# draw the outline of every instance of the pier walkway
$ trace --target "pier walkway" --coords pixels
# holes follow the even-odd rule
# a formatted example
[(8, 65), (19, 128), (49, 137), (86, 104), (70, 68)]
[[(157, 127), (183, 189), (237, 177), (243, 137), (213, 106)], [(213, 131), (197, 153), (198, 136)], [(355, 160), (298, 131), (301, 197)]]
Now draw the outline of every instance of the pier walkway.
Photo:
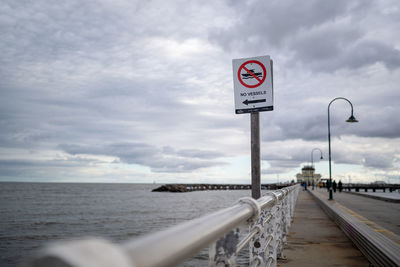
[(325, 213), (320, 207), (310, 193), (300, 189), (292, 224), (284, 251), (284, 255), (286, 259), (279, 261), (279, 266), (285, 267), (298, 266), (296, 267), (309, 266), (369, 266), (369, 263), (360, 251), (355, 247), (351, 241)]
[[(375, 223), (392, 232), (398, 236), (400, 236), (400, 203), (396, 203), (367, 197), (360, 195), (361, 193), (357, 194), (353, 193), (351, 194), (347, 193), (340, 193), (338, 191), (332, 195), (334, 200), (339, 203), (345, 207)], [(329, 194), (326, 189), (319, 189), (316, 192), (324, 195), (328, 200)], [(394, 195), (400, 195), (397, 191), (396, 193), (391, 193)]]

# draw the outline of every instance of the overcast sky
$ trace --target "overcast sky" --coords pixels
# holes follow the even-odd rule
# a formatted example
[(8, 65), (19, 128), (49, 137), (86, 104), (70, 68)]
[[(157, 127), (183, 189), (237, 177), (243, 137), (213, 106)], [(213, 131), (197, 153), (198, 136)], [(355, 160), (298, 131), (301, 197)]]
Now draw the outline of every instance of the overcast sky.
[(327, 110), (329, 102), (336, 97), (346, 97), (353, 103), (355, 116), (360, 123), (345, 123), (351, 112), (350, 104), (340, 99), (331, 105), (331, 120), (333, 175), (337, 180), (365, 182), (380, 180), (399, 183), (400, 149), (400, 2), (396, 0), (341, 0), (333, 1), (309, 0), (235, 1), (231, 0), (197, 1), (70, 0), (66, 1), (37, 0), (33, 1), (2, 0), (0, 7), (0, 181), (125, 182), (158, 183), (177, 182), (250, 183), (250, 114), (235, 115), (233, 87), (232, 59), (268, 55), (274, 60), (274, 110), (260, 113), (262, 147), (262, 183), (291, 180), (311, 158), (312, 148), (321, 148), (325, 160), (319, 161), (319, 151), (314, 152), (317, 172), (328, 177), (328, 161)]

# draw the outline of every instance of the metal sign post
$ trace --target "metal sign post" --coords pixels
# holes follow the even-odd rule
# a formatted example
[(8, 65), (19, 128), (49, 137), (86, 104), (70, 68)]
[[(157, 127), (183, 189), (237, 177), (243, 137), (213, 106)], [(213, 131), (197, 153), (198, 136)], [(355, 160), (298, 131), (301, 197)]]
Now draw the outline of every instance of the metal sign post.
[(272, 61), (269, 56), (262, 56), (251, 58), (233, 59), (233, 73), (234, 85), (235, 107), (235, 114), (251, 113), (251, 170), (252, 196), (255, 200), (261, 197), (261, 169), (260, 146), (260, 135), (259, 112), (273, 110), (273, 90)]
[(252, 198), (257, 199), (261, 197), (261, 174), (260, 143), (260, 137), (259, 116), (259, 112), (251, 113), (251, 171), (252, 193)]

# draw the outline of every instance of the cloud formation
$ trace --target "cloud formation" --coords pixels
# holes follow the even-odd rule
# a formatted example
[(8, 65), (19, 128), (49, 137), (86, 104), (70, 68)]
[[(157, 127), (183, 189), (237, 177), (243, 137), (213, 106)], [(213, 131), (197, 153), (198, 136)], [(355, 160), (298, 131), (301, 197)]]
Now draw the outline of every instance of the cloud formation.
[[(101, 177), (101, 181), (117, 181), (120, 174), (132, 182), (140, 178), (173, 181), (177, 179), (201, 180), (205, 177), (220, 177), (220, 182), (228, 182), (232, 173), (238, 174), (238, 161), (249, 157), (249, 120), (247, 115), (234, 115), (231, 59), (269, 54), (274, 61), (274, 111), (261, 113), (261, 131), (264, 175), (269, 178), (278, 173), (290, 179), (308, 160), (311, 149), (317, 146), (327, 152), (327, 106), (334, 97), (342, 96), (351, 100), (359, 123), (352, 125), (345, 123), (351, 110), (345, 101), (336, 101), (331, 108), (331, 126), (335, 164), (356, 166), (370, 176), (378, 172), (393, 178), (399, 165), (397, 148), (400, 139), (399, 106), (400, 57), (399, 16), (400, 4), (395, 0), (372, 1), (342, 0), (329, 3), (314, 0), (246, 1), (219, 0), (212, 3), (201, 1), (102, 1), (94, 0), (57, 3), (46, 0), (20, 2), (5, 0), (0, 3), (0, 52), (0, 180), (23, 179), (32, 172), (39, 181), (41, 175), (58, 180), (73, 176)], [(241, 181), (247, 181), (248, 170), (243, 170)]]
[(150, 167), (153, 172), (190, 172), (198, 169), (221, 165), (225, 165), (227, 163), (210, 160), (224, 156), (223, 154), (215, 151), (199, 150), (194, 149), (186, 150), (180, 150), (176, 151), (170, 147), (164, 147), (163, 149), (159, 149), (152, 145), (141, 143), (114, 143), (103, 146), (90, 147), (62, 144), (59, 147), (65, 152), (72, 155), (80, 155), (84, 154), (91, 155), (99, 155), (112, 157), (116, 157), (120, 162), (130, 164), (136, 164)]

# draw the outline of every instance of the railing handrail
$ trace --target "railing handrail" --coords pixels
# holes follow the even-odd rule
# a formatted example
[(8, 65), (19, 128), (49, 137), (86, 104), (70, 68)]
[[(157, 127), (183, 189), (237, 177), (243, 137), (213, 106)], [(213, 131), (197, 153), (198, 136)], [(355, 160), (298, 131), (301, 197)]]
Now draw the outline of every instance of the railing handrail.
[[(104, 258), (94, 257), (89, 259), (81, 253), (84, 242), (89, 243), (101, 244), (93, 253), (101, 254), (101, 248), (109, 250), (107, 253), (110, 257), (110, 251), (115, 251), (114, 256), (120, 259), (114, 259), (114, 262), (122, 262), (128, 266), (144, 266), (148, 267), (157, 266), (174, 266), (184, 261), (209, 245), (228, 232), (254, 217), (258, 218), (261, 210), (272, 207), (292, 191), (299, 186), (295, 185), (283, 189), (272, 191), (273, 193), (256, 200), (249, 198), (242, 199), (235, 205), (215, 212), (190, 221), (185, 222), (158, 232), (153, 233), (122, 243), (121, 245), (113, 244), (104, 240), (94, 240), (63, 242), (45, 248), (35, 259), (31, 260), (27, 266), (54, 266), (56, 260), (68, 262), (69, 266), (109, 266), (104, 264)], [(90, 248), (84, 246), (89, 254)]]

